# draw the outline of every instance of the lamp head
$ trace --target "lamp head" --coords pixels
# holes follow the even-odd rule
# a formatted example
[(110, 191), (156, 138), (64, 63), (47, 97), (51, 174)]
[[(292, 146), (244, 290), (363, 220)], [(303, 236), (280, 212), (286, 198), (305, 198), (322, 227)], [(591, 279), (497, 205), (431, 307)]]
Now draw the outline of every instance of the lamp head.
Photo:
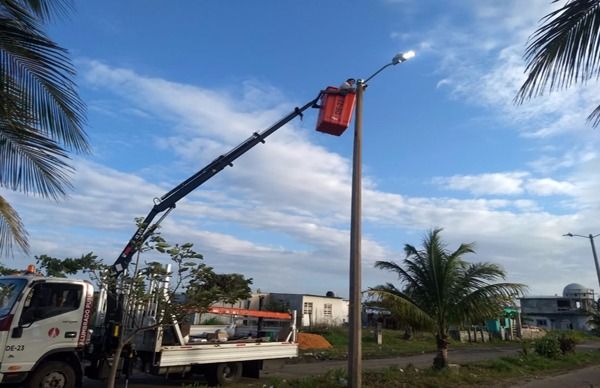
[(575, 236), (571, 233), (567, 233), (567, 234), (562, 235), (564, 236), (572, 237)]
[(392, 60), (392, 64), (395, 65), (399, 63), (404, 62), (411, 58), (412, 58), (416, 55), (414, 51), (409, 51), (404, 53), (400, 53), (394, 56)]

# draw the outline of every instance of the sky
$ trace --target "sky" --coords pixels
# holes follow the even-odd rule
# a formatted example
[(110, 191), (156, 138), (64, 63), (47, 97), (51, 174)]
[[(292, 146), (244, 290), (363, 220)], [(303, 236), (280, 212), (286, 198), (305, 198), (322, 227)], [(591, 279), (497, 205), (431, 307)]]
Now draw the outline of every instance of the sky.
[[(37, 255), (76, 257), (91, 251), (111, 265), (135, 231), (134, 219), (150, 212), (153, 201), (220, 155), (312, 99), (326, 86), (337, 86), (347, 78), (367, 78), (399, 52), (416, 51), (414, 59), (386, 69), (370, 82), (364, 96), (363, 135), (362, 289), (397, 280), (393, 275), (373, 267), (377, 260), (403, 261), (405, 243), (419, 246), (428, 231), (439, 227), (450, 251), (464, 242), (475, 242), (476, 253), (465, 257), (468, 261), (497, 263), (505, 269), (508, 281), (527, 284), (529, 295), (559, 295), (567, 284), (576, 282), (599, 291), (589, 239), (563, 237), (569, 232), (585, 236), (599, 233), (600, 134), (585, 121), (600, 100), (595, 82), (552, 93), (515, 105), (512, 101), (525, 76), (523, 55), (528, 40), (543, 16), (560, 5), (549, 0), (461, 0), (445, 2), (431, 0), (211, 1), (106, 0), (101, 2), (77, 1), (71, 17), (51, 23), (46, 32), (68, 50), (77, 70), (77, 85), (87, 108), (86, 130), (93, 151), (73, 156), (72, 188), (67, 198), (57, 201), (0, 190), (19, 212), (30, 234), (31, 256), (18, 252), (1, 260), (6, 266), (23, 267)], [(340, 138), (314, 131), (318, 110), (311, 110), (278, 131), (177, 204), (162, 225), (162, 234), (173, 243), (191, 242), (217, 272), (236, 272), (252, 278), (254, 291), (348, 295), (353, 124)]]

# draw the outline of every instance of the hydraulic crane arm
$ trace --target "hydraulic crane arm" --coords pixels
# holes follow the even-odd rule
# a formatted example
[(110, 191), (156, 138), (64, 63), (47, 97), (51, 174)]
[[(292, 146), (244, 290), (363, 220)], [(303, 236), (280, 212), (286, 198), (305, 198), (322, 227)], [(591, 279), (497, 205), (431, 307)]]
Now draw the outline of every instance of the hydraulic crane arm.
[[(249, 138), (227, 153), (216, 158), (206, 166), (171, 190), (160, 198), (155, 200), (155, 204), (129, 241), (111, 268), (111, 272), (116, 279), (128, 268), (134, 254), (146, 240), (150, 234), (175, 207), (178, 201), (228, 166), (233, 166), (234, 161), (259, 143), (264, 143), (267, 137), (296, 117), (301, 116), (304, 111), (311, 107), (317, 107), (317, 103), (323, 92), (300, 108), (297, 108), (272, 126), (259, 133), (255, 132)], [(165, 212), (155, 224), (151, 224), (156, 216)]]

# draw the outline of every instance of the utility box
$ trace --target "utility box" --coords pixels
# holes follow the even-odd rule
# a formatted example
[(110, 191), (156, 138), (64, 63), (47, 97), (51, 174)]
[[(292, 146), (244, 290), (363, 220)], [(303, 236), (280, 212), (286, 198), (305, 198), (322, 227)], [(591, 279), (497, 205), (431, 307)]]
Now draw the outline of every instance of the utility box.
[(348, 126), (352, 117), (356, 95), (355, 91), (342, 90), (335, 87), (327, 87), (321, 98), (321, 106), (317, 122), (316, 130), (322, 132), (338, 136), (342, 134)]

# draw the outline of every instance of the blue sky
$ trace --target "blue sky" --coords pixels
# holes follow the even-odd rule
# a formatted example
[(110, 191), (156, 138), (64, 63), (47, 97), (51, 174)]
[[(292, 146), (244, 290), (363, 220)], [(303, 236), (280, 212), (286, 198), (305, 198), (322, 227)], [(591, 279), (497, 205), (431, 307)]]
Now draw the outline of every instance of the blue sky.
[[(210, 161), (311, 99), (328, 85), (339, 85), (346, 77), (366, 78), (401, 51), (416, 50), (416, 58), (386, 70), (371, 81), (365, 95), (363, 155), (363, 289), (395, 278), (372, 267), (375, 260), (402, 260), (404, 243), (419, 245), (427, 229), (442, 227), (450, 250), (462, 242), (476, 242), (478, 252), (468, 260), (497, 262), (507, 270), (508, 280), (528, 284), (530, 294), (554, 294), (573, 281), (598, 290), (589, 241), (562, 237), (562, 233), (600, 233), (598, 132), (584, 121), (598, 101), (595, 83), (549, 94), (516, 107), (512, 100), (525, 75), (522, 57), (528, 36), (535, 30), (539, 19), (558, 5), (546, 0), (519, 1), (467, 0), (448, 2), (415, 0), (222, 2), (134, 0), (93, 2), (77, 1), (73, 17), (49, 26), (49, 35), (69, 50), (77, 68), (79, 90), (88, 107), (87, 131), (94, 152), (74, 157), (73, 189), (68, 199), (57, 202), (2, 191), (19, 211), (30, 232), (33, 255), (74, 256), (93, 251), (111, 264), (133, 232), (133, 218), (146, 215), (157, 198)], [(352, 133), (351, 129), (339, 138), (315, 132), (316, 110), (283, 128), (181, 202), (164, 224), (163, 233), (172, 242), (191, 242), (219, 272), (240, 272), (254, 279), (254, 287), (264, 291), (324, 294), (328, 289), (347, 297)], [(5, 263), (24, 265), (31, 260), (18, 254), (16, 258), (4, 258)]]

